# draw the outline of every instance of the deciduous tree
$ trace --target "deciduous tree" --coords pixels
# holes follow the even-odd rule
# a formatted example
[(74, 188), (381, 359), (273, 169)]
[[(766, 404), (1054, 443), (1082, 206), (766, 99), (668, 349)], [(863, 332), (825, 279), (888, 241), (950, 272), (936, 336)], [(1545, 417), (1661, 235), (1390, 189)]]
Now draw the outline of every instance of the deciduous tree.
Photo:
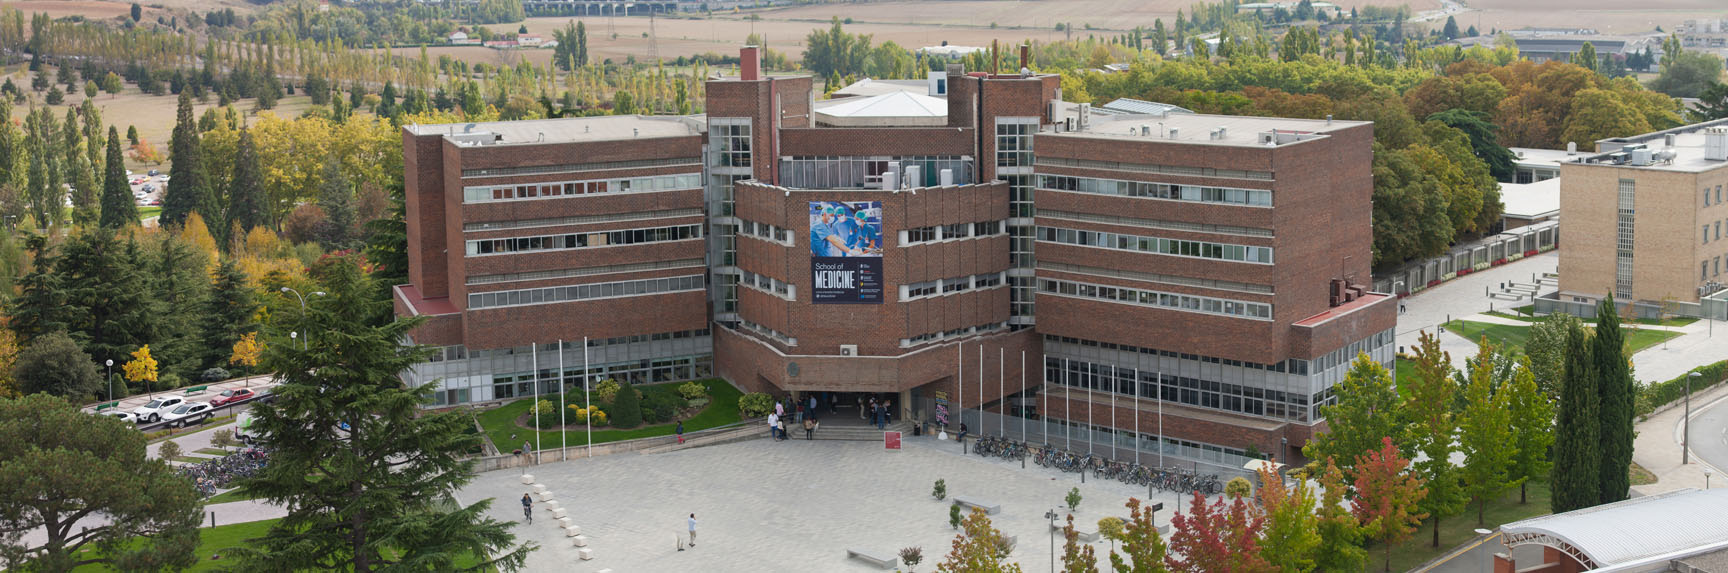
[(1293, 486), (1287, 486), (1282, 477), (1268, 465), (1262, 465), (1257, 471), (1261, 486), (1257, 492), (1257, 510), (1264, 520), (1265, 525), (1259, 542), (1262, 558), (1277, 571), (1288, 573), (1303, 573), (1315, 570), (1315, 555), (1322, 542), (1319, 518), (1315, 511), (1315, 498), (1305, 479), (1296, 481)]
[[(331, 294), (309, 301), (305, 330), (321, 332), (303, 352), (285, 344), (273, 344), (266, 355), (265, 366), (281, 375), (274, 402), (253, 406), (255, 432), (272, 451), (270, 464), (256, 477), (242, 482), (241, 490), (290, 509), (287, 515), (250, 546), (230, 551), (239, 568), (346, 570), (362, 573), (385, 569), (458, 570), (457, 560), (482, 555), (472, 570), (519, 568), (534, 545), (517, 543), (507, 524), (485, 516), (490, 499), (460, 506), (451, 495), (474, 478), (473, 462), (465, 454), (478, 440), (464, 430), (470, 420), (456, 413), (426, 413), (419, 407), (430, 399), (432, 384), (406, 387), (398, 373), (425, 359), (428, 350), (401, 342), (419, 320), (404, 320), (381, 326), (366, 325), (362, 318), (372, 313), (371, 287), (351, 256), (321, 264), (319, 278)], [(324, 477), (313, 482), (304, 478), (315, 471)]]
[(1464, 509), (1465, 493), (1460, 485), (1458, 468), (1451, 463), (1450, 458), (1454, 450), (1457, 427), (1452, 411), (1459, 392), (1458, 384), (1453, 380), (1450, 354), (1440, 350), (1438, 337), (1423, 330), (1419, 335), (1412, 360), (1415, 372), (1409, 380), (1409, 396), (1403, 411), (1410, 422), (1408, 428), (1410, 443), (1406, 450), (1422, 453), (1423, 459), (1414, 463), (1414, 470), (1428, 486), (1428, 491), (1417, 508), (1434, 520), (1431, 547), (1439, 547), (1439, 529), (1442, 518), (1457, 514)]
[(1582, 322), (1575, 316), (1564, 313), (1553, 313), (1543, 317), (1530, 327), (1529, 336), (1524, 349), (1534, 381), (1541, 393), (1551, 397), (1559, 397), (1565, 375), (1567, 348), (1574, 337), (1582, 337), (1585, 333)]
[(1352, 475), (1358, 457), (1377, 448), (1382, 438), (1403, 435), (1403, 423), (1398, 413), (1401, 402), (1388, 371), (1364, 353), (1354, 359), (1344, 379), (1335, 386), (1336, 404), (1322, 406), (1321, 410), (1328, 423), (1328, 431), (1315, 436), (1304, 449), (1304, 454), (1313, 459), (1351, 459), (1350, 465), (1342, 467), (1346, 473)]
[(151, 354), (149, 345), (144, 345), (130, 355), (133, 359), (123, 364), (123, 372), (127, 380), (135, 384), (143, 383), (140, 387), (147, 388), (151, 387), (158, 379), (159, 372), (158, 363)]
[(175, 473), (164, 461), (146, 459), (144, 435), (126, 423), (108, 416), (91, 416), (56, 396), (33, 395), (14, 400), (0, 399), (0, 518), (0, 528), (13, 532), (37, 531), (40, 535), (0, 537), (0, 566), (20, 571), (70, 571), (77, 567), (100, 566), (123, 571), (179, 570), (196, 564), (194, 549), (198, 544), (201, 503), (192, 483)]
[(1250, 511), (1245, 500), (1241, 496), (1228, 501), (1221, 498), (1209, 504), (1204, 496), (1196, 490), (1190, 502), (1188, 514), (1177, 513), (1172, 519), (1170, 549), (1181, 556), (1166, 555), (1165, 561), (1169, 571), (1194, 573), (1267, 571), (1271, 567), (1261, 556), (1259, 548), (1259, 534), (1264, 525), (1264, 518)]
[(1386, 552), (1385, 571), (1390, 571), (1390, 557), (1391, 547), (1408, 539), (1426, 516), (1417, 510), (1427, 491), (1422, 480), (1409, 470), (1409, 461), (1400, 455), (1391, 438), (1383, 438), (1381, 448), (1368, 452), (1358, 459), (1353, 485), (1356, 495), (1353, 505), (1353, 512), (1370, 536), (1384, 545)]
[(1093, 547), (1089, 544), (1082, 544), (1078, 542), (1078, 534), (1073, 523), (1073, 515), (1069, 514), (1066, 518), (1066, 524), (1063, 529), (1064, 542), (1061, 560), (1064, 566), (1063, 573), (1098, 573), (1098, 560)]
[(1550, 449), (1555, 440), (1555, 416), (1553, 400), (1538, 388), (1531, 365), (1527, 361), (1515, 374), (1512, 383), (1501, 389), (1508, 394), (1507, 406), (1514, 434), (1513, 455), (1507, 477), (1520, 487), (1520, 504), (1527, 503), (1527, 487), (1530, 480), (1548, 480), (1551, 466)]
[(1109, 560), (1114, 571), (1134, 573), (1165, 573), (1169, 570), (1165, 567), (1166, 547), (1154, 522), (1155, 515), (1149, 504), (1143, 504), (1138, 498), (1130, 498), (1126, 505), (1130, 510), (1129, 518), (1123, 523), (1122, 542), (1122, 549), (1127, 558), (1112, 549)]
[(1362, 546), (1365, 530), (1344, 501), (1349, 488), (1342, 472), (1331, 459), (1326, 459), (1320, 468), (1319, 480), (1322, 490), (1321, 504), (1317, 514), (1317, 525), (1320, 542), (1314, 551), (1315, 571), (1361, 571), (1365, 569), (1368, 557), (1366, 549)]
[[(1517, 479), (1510, 475), (1511, 465), (1517, 445), (1510, 408), (1510, 399), (1514, 391), (1510, 388), (1516, 381), (1495, 389), (1493, 370), (1495, 349), (1484, 340), (1480, 345), (1477, 360), (1472, 364), (1466, 395), (1466, 406), (1460, 415), (1459, 448), (1466, 457), (1461, 473), (1466, 490), (1478, 506), (1478, 526), (1484, 523), (1485, 507), (1488, 502), (1501, 496)], [(1515, 377), (1528, 377), (1528, 371), (1521, 368)]]
[(981, 511), (975, 510), (961, 522), (963, 531), (954, 538), (951, 550), (942, 563), (938, 564), (936, 571), (940, 573), (1018, 573), (1023, 570), (1018, 564), (1005, 562), (1006, 557), (1001, 550), (1005, 542), (1003, 534), (993, 527), (987, 515)]

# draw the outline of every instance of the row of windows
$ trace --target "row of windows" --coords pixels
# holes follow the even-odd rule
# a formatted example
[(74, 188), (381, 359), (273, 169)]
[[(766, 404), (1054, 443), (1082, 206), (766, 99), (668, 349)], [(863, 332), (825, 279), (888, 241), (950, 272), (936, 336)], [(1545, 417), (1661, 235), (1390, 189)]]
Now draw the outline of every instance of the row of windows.
[[(1705, 187), (1702, 191), (1703, 197), (1703, 206), (1707, 207), (1713, 204), (1720, 204), (1723, 202), (1722, 193), (1723, 185), (1716, 185), (1713, 190), (1709, 187)], [(1712, 192), (1714, 192), (1714, 201), (1712, 201)]]
[(605, 170), (659, 167), (682, 165), (700, 165), (702, 159), (694, 157), (686, 158), (666, 158), (573, 164), (465, 169), (461, 173), (462, 178), (481, 177), (491, 177)]
[[(660, 333), (643, 334), (606, 338), (595, 338), (587, 339), (587, 348), (593, 348), (632, 343), (706, 337), (711, 334), (708, 328)], [(464, 359), (470, 356), (464, 345), (454, 345), (434, 348), (433, 353), (427, 362), (435, 362)], [(534, 350), (531, 346), (524, 345), (520, 347), (473, 351), (473, 358), (527, 354)], [(561, 348), (567, 350), (580, 349), (583, 345), (583, 340), (564, 340)], [(555, 352), (560, 349), (559, 343), (541, 344), (541, 351)]]
[(1180, 256), (1265, 264), (1273, 264), (1273, 248), (1200, 241), (1170, 239), (1105, 232), (1077, 230), (1053, 227), (1038, 227), (1038, 240), (1066, 244)]
[(470, 285), (553, 279), (607, 274), (705, 266), (703, 259), (683, 259), (679, 260), (655, 261), (590, 267), (484, 275), (474, 275), (466, 278), (465, 284)]
[(796, 300), (796, 286), (774, 278), (747, 271), (742, 271), (739, 284), (764, 292), (789, 301)]
[(770, 241), (779, 242), (791, 247), (794, 243), (794, 234), (792, 230), (779, 227), (765, 223), (758, 223), (746, 220), (740, 220), (739, 233), (743, 235)]
[(920, 282), (900, 286), (902, 301), (927, 297), (957, 293), (971, 290), (997, 287), (1003, 285), (1005, 278), (1003, 273), (989, 273), (962, 277)]
[(466, 241), (466, 252), (469, 256), (517, 253), (546, 250), (559, 250), (696, 239), (702, 238), (702, 225), (693, 224), (641, 229), (608, 231), (589, 233), (581, 233)]
[(1113, 269), (1045, 261), (1038, 261), (1035, 268), (1068, 273), (1108, 277), (1221, 290), (1230, 290), (1258, 294), (1274, 294), (1275, 290), (1271, 285), (1170, 275), (1122, 269)]
[(1241, 189), (1218, 187), (1169, 184), (1057, 175), (1038, 175), (1038, 187), (1046, 189), (1108, 195), (1183, 201), (1258, 206), (1272, 206), (1272, 192), (1267, 190)]
[(985, 221), (987, 222), (961, 223), (908, 229), (902, 232), (901, 246), (910, 246), (924, 243), (999, 235), (1003, 233), (1004, 226), (1002, 221)]
[(1233, 300), (1101, 285), (1054, 279), (1039, 279), (1040, 292), (1061, 295), (1164, 308), (1189, 312), (1203, 313), (1271, 321), (1272, 317), (1272, 304)]
[(953, 329), (945, 331), (920, 334), (900, 341), (902, 348), (956, 338), (975, 334), (991, 332), (1008, 328), (1006, 323), (997, 322), (982, 325)]
[(670, 218), (702, 216), (702, 209), (674, 209), (662, 210), (627, 212), (539, 219), (519, 219), (470, 223), (464, 223), (464, 232), (498, 230), (534, 227), (589, 224)]
[(1040, 166), (1066, 167), (1088, 169), (1205, 177), (1262, 180), (1270, 181), (1275, 179), (1274, 173), (1267, 171), (1259, 171), (1157, 164), (1135, 163), (1038, 156), (1035, 163)]
[(590, 194), (663, 191), (679, 189), (701, 188), (701, 174), (680, 174), (647, 177), (599, 179), (496, 186), (477, 186), (464, 188), (464, 200), (468, 203), (544, 198)]
[(1273, 372), (1300, 375), (1307, 375), (1309, 361), (1302, 359), (1292, 359), (1272, 364), (1264, 364), (1152, 348), (1120, 344), (1046, 334), (1044, 338), (1047, 344), (1065, 344), (1086, 347), (1098, 348), (1187, 360)]
[(1330, 396), (1325, 391), (1311, 397), (1298, 392), (1290, 392), (1137, 369), (1053, 357), (1046, 359), (1046, 380), (1053, 385), (1127, 395), (1243, 414), (1301, 421), (1309, 420), (1309, 404), (1320, 405)]
[(1714, 240), (1720, 240), (1722, 236), (1723, 221), (1718, 221), (1711, 224), (1707, 224), (1702, 227), (1702, 239), (1703, 244), (1707, 244)]
[(478, 293), (468, 295), (469, 310), (485, 308), (551, 303), (602, 298), (636, 296), (696, 290), (703, 290), (705, 286), (703, 275), (688, 276), (599, 283), (583, 285)]
[(738, 325), (745, 329), (770, 338), (788, 346), (797, 346), (797, 339), (788, 335), (759, 324), (741, 318)]
[(1274, 237), (1273, 230), (1265, 228), (1147, 219), (1114, 215), (1106, 215), (1048, 210), (1040, 210), (1037, 216), (1042, 217), (1157, 229), (1264, 237)]

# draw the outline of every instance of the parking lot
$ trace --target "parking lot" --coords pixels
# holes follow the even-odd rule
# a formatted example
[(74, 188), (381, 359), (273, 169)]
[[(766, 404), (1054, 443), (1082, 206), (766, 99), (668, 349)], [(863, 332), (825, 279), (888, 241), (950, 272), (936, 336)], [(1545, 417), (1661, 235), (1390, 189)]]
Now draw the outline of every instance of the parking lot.
[(131, 190), (137, 205), (141, 207), (150, 206), (158, 206), (162, 204), (164, 190), (169, 180), (169, 176), (164, 172), (159, 172), (154, 175), (147, 173), (135, 173), (128, 171), (127, 175)]

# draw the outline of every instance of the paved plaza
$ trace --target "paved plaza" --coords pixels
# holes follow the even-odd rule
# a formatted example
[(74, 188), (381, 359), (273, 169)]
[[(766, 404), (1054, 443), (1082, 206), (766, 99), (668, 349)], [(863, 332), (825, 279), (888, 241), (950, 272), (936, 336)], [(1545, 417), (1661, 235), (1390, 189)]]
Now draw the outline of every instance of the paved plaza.
[[(527, 571), (872, 571), (871, 565), (846, 557), (849, 547), (894, 555), (902, 547), (922, 546), (925, 559), (917, 570), (930, 571), (947, 555), (956, 532), (947, 524), (949, 503), (930, 497), (933, 481), (945, 478), (949, 496), (977, 498), (1002, 506), (990, 519), (1006, 535), (1019, 537), (1010, 559), (1033, 571), (1048, 568), (1051, 555), (1046, 512), (1058, 506), (1070, 488), (1079, 487), (1084, 499), (1075, 513), (1077, 526), (1091, 531), (1102, 516), (1126, 516), (1129, 497), (1147, 498), (1145, 489), (1109, 480), (1097, 480), (1028, 465), (961, 454), (957, 443), (926, 437), (908, 437), (901, 451), (886, 451), (880, 442), (758, 440), (651, 455), (623, 454), (529, 468), (537, 483), (546, 484), (588, 538), (595, 558), (585, 563), (544, 506), (537, 502), (534, 523), (516, 528), (517, 536), (541, 545), (528, 560)], [(458, 495), (463, 504), (494, 497), (490, 516), (522, 523), (520, 497), (531, 489), (519, 482), (520, 469), (484, 473)], [(691, 512), (698, 518), (698, 546), (680, 553), (675, 546)], [(1157, 523), (1167, 526), (1179, 496), (1161, 492), (1151, 499), (1165, 504)], [(1102, 560), (1109, 551), (1108, 540), (1095, 544)]]

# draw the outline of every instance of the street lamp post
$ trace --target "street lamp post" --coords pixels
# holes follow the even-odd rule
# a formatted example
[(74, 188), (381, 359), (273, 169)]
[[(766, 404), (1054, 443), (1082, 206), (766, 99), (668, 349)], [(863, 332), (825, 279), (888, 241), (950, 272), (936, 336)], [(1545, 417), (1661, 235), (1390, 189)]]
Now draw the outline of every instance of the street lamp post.
[(1045, 514), (1049, 521), (1050, 558), (1050, 569), (1054, 573), (1054, 564), (1055, 558), (1054, 539), (1056, 509), (1053, 508)]
[(1706, 468), (1703, 472), (1706, 480), (1705, 488), (1707, 491), (1710, 487), (1709, 483), (1713, 473), (1710, 469)]
[(114, 362), (111, 358), (105, 361), (106, 369), (106, 375), (108, 383), (108, 397), (111, 402), (113, 400), (112, 387), (112, 374), (111, 370)]
[[(280, 292), (287, 293), (292, 293), (297, 297), (302, 309), (301, 319), (304, 320), (307, 307), (305, 297), (297, 290), (287, 286), (280, 287)], [(327, 294), (321, 290), (310, 293), (317, 296), (324, 296)], [(306, 340), (301, 340), (303, 351), (306, 347)], [(291, 339), (293, 337), (291, 332)]]
[(1694, 380), (1701, 377), (1701, 373), (1694, 371), (1687, 375), (1687, 390), (1685, 406), (1685, 415), (1683, 445), (1683, 465), (1689, 463), (1689, 447), (1690, 425), (1690, 401), (1691, 391)]

